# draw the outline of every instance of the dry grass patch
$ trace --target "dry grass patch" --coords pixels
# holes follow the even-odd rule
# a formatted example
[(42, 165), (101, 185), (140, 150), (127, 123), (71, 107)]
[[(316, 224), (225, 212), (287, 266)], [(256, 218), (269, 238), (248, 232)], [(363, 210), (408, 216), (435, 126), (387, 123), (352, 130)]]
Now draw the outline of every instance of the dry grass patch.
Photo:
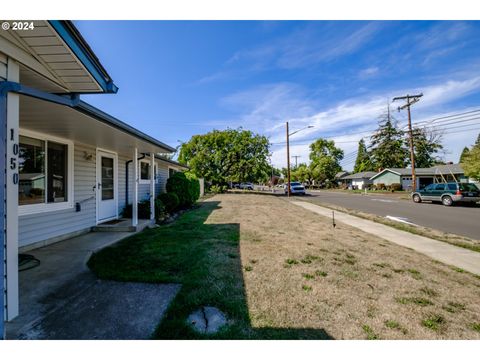
[[(480, 306), (478, 300), (480, 281), (470, 274), (451, 271), (448, 266), (435, 262), (428, 257), (340, 223), (333, 229), (330, 220), (289, 203), (281, 198), (251, 195), (236, 196), (228, 194), (215, 197), (222, 201), (222, 209), (216, 212), (226, 221), (240, 224), (240, 250), (242, 261), (246, 263), (252, 258), (260, 259), (254, 270), (245, 274), (245, 288), (252, 326), (256, 328), (270, 327), (322, 329), (334, 338), (345, 339), (360, 339), (376, 337), (384, 339), (438, 339), (443, 338), (462, 339), (480, 339), (479, 333), (473, 330), (469, 324), (480, 321)], [(444, 331), (433, 331), (421, 323), (432, 313), (442, 315)], [(466, 310), (450, 313), (441, 306), (457, 298), (466, 304)], [(400, 328), (388, 328), (384, 322), (394, 319), (403, 319)], [(255, 233), (260, 241), (252, 242), (248, 235), (244, 242), (243, 233)], [(271, 214), (279, 211), (283, 214), (280, 220), (272, 220)], [(364, 325), (373, 330), (367, 334)], [(263, 224), (269, 219), (270, 226)]]

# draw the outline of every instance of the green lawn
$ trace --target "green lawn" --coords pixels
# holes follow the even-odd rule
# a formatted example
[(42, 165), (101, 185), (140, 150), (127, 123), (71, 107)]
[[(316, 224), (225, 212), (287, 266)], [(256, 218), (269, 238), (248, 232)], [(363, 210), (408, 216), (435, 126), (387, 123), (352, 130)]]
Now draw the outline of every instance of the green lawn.
[[(246, 301), (239, 250), (239, 224), (208, 224), (204, 223), (212, 211), (218, 207), (219, 201), (205, 201), (196, 208), (185, 213), (174, 223), (155, 229), (148, 229), (124, 240), (115, 246), (109, 247), (93, 255), (87, 264), (99, 278), (120, 281), (181, 283), (182, 287), (153, 336), (156, 339), (290, 339), (309, 337), (322, 338), (317, 331), (309, 336), (305, 331), (277, 329), (255, 329), (251, 327)], [(229, 321), (228, 326), (215, 335), (209, 336), (196, 333), (186, 322), (188, 315), (203, 305), (216, 306), (226, 313)]]

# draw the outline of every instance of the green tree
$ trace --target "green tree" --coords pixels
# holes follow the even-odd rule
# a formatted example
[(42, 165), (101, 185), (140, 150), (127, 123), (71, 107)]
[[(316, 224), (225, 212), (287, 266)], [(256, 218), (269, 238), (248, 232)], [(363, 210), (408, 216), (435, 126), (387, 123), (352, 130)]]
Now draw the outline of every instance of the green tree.
[(371, 143), (369, 148), (373, 165), (375, 170), (393, 167), (394, 168), (401, 168), (405, 167), (408, 161), (408, 152), (404, 145), (404, 132), (399, 129), (398, 128), (396, 120), (391, 116), (389, 108), (387, 112), (380, 117), (377, 130), (371, 137)]
[[(413, 129), (412, 133), (414, 141), (415, 165), (418, 168), (426, 168), (434, 166), (440, 159), (435, 155), (444, 148), (441, 142), (441, 135), (434, 131), (427, 130), (423, 128), (417, 128)], [(409, 140), (408, 136), (405, 140), (405, 147), (408, 148), (409, 144)], [(410, 164), (411, 162), (409, 156), (407, 163)]]
[(230, 182), (262, 182), (268, 180), (271, 174), (271, 168), (268, 162), (269, 150), (269, 140), (265, 136), (254, 134), (252, 131), (240, 129), (215, 130), (203, 135), (195, 135), (187, 142), (180, 147), (179, 162), (190, 167), (192, 173), (199, 178), (204, 178), (206, 182), (212, 185), (226, 185)]
[(461, 154), (459, 159), (459, 163), (464, 163), (470, 151), (468, 147), (464, 147), (464, 148)]
[(299, 182), (311, 184), (314, 179), (312, 169), (311, 167), (304, 163), (300, 163), (292, 172), (291, 170), (291, 177), (292, 181), (299, 181)]
[(470, 149), (469, 153), (465, 158), (464, 162), (462, 164), (463, 169), (466, 176), (473, 178), (480, 181), (480, 143), (474, 146)]
[(367, 171), (374, 171), (374, 167), (371, 160), (370, 155), (368, 152), (367, 148), (363, 139), (362, 138), (359, 142), (358, 146), (357, 157), (355, 163), (354, 169), (354, 173), (362, 172)]
[(343, 159), (344, 151), (336, 147), (333, 140), (319, 139), (310, 145), (310, 154), (309, 156), (311, 161), (310, 168), (312, 178), (320, 182), (333, 181), (335, 177), (335, 174), (342, 170), (342, 169), (339, 163)]

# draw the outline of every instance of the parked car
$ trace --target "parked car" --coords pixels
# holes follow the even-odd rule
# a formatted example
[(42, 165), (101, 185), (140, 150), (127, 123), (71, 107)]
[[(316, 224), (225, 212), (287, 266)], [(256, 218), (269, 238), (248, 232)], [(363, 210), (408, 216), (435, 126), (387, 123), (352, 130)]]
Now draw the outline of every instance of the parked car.
[(442, 202), (443, 205), (450, 206), (457, 202), (474, 203), (480, 201), (480, 190), (474, 184), (468, 183), (461, 183), (451, 182), (453, 183), (431, 184), (420, 190), (414, 192), (411, 194), (413, 202), (419, 203), (423, 201)]
[[(293, 194), (298, 194), (305, 195), (305, 187), (299, 182), (291, 182), (290, 185), (290, 193)], [(289, 193), (288, 192), (288, 189), (286, 183), (284, 187), (285, 194)]]
[(254, 190), (254, 185), (251, 183), (241, 183), (239, 186), (240, 189), (249, 190)]

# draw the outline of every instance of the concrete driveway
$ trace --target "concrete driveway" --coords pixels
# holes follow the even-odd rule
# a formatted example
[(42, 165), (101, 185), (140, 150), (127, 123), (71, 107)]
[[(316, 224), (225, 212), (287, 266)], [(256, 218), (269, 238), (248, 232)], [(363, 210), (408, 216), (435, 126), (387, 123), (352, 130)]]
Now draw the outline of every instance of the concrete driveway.
[(7, 339), (148, 339), (158, 324), (169, 304), (181, 286), (174, 284), (151, 284), (121, 283), (97, 280), (85, 264), (93, 252), (115, 243), (132, 234), (128, 232), (98, 232), (90, 233), (27, 252), (40, 260), (40, 266), (20, 272), (20, 316), (6, 324)]
[(400, 218), (411, 223), (454, 234), (465, 236), (474, 239), (480, 239), (480, 205), (474, 206), (466, 206), (458, 205), (447, 207), (440, 204), (424, 203), (416, 204), (411, 201), (399, 199), (391, 196), (386, 196), (370, 194), (366, 195), (353, 193), (352, 194), (328, 191), (311, 192), (307, 200), (313, 203), (327, 203), (343, 207), (349, 209), (361, 211), (381, 216), (388, 216)]

